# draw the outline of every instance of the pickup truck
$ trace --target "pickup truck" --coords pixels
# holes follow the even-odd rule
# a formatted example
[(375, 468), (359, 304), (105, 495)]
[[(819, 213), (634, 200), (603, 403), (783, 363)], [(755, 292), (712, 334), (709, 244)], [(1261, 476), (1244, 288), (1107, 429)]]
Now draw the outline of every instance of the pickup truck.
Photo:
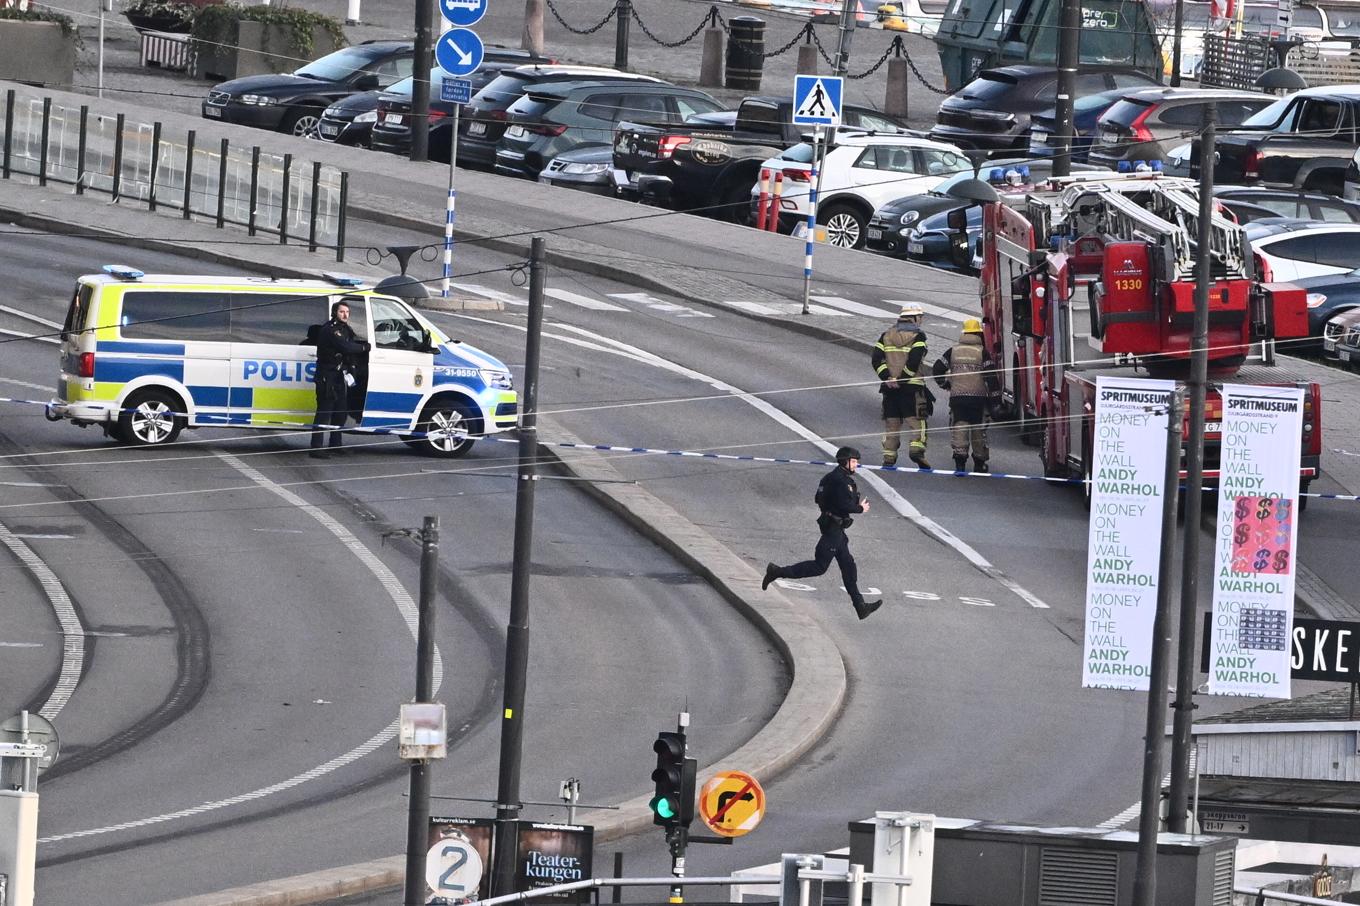
[[(754, 96), (743, 99), (736, 110), (690, 116), (683, 125), (622, 122), (616, 128), (613, 147), (613, 178), (620, 195), (679, 210), (692, 210), (743, 224), (749, 219), (751, 189), (759, 177), (760, 163), (799, 141), (809, 127), (792, 125), (792, 99), (788, 97)], [(844, 105), (842, 127), (885, 132), (911, 132), (901, 122), (870, 108)]]
[[(1299, 189), (1341, 195), (1346, 172), (1357, 149), (1356, 125), (1360, 122), (1360, 85), (1341, 85), (1306, 89), (1278, 100), (1249, 117), (1240, 125), (1217, 134), (1215, 176), (1217, 182)], [(1197, 147), (1191, 161), (1197, 165)]]

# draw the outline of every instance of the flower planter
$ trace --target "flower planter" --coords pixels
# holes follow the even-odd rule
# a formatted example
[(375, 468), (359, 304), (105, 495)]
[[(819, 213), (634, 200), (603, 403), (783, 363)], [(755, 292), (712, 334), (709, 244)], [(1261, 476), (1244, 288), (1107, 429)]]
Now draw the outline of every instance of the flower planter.
[(69, 89), (73, 82), (76, 47), (75, 35), (65, 35), (59, 23), (38, 21), (0, 20), (0, 80), (9, 80), (35, 85)]
[(152, 31), (174, 33), (188, 33), (192, 25), (192, 17), (184, 15), (168, 13), (150, 14), (139, 13), (126, 10), (123, 14), (132, 26), (139, 31)]
[(338, 48), (327, 30), (319, 26), (312, 27), (312, 51), (305, 58), (300, 56), (293, 46), (291, 29), (276, 25), (267, 25), (253, 20), (238, 20), (235, 26), (235, 33), (219, 45), (194, 41), (192, 72), (196, 77), (227, 80), (258, 74), (291, 72), (308, 62), (330, 53)]

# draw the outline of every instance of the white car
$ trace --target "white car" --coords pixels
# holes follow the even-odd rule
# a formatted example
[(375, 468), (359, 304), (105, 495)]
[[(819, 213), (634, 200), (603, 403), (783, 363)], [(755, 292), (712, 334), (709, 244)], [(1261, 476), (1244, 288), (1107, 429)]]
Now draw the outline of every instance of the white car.
[(1268, 279), (1275, 282), (1289, 282), (1310, 277), (1347, 273), (1360, 267), (1360, 223), (1327, 222), (1289, 218), (1267, 218), (1246, 224), (1244, 231), (1253, 251), (1260, 257), (1269, 270)]
[[(827, 243), (848, 248), (864, 247), (868, 222), (876, 210), (893, 199), (926, 192), (962, 170), (974, 170), (964, 151), (953, 145), (907, 135), (839, 130), (823, 157), (817, 221), (826, 231)], [(812, 173), (813, 145), (805, 141), (762, 163), (762, 169), (783, 174), (779, 219), (779, 227), (787, 233), (807, 217)], [(752, 190), (752, 209), (756, 212), (761, 188), (758, 181)]]

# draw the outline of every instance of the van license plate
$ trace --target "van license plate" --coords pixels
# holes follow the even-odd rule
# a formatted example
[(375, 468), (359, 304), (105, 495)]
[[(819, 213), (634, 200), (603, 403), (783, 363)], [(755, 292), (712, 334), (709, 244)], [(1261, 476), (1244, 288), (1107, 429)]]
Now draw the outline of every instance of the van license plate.
[(402, 114), (388, 112), (383, 119), (386, 124), (396, 125), (400, 125), (403, 120)]
[(516, 139), (523, 138), (526, 133), (524, 127), (520, 125), (513, 125), (508, 127), (505, 133), (505, 137)]
[(468, 133), (471, 136), (482, 136), (486, 134), (487, 128), (486, 123), (475, 121), (469, 124)]
[(1210, 421), (1205, 423), (1204, 429), (1206, 433), (1222, 433), (1222, 426), (1221, 422), (1212, 422)]

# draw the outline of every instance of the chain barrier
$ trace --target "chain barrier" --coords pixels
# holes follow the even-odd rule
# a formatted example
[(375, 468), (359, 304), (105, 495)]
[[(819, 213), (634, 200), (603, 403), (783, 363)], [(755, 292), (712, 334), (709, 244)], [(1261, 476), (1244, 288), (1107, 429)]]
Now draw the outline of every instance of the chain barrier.
[(579, 35), (589, 35), (602, 29), (617, 14), (617, 6), (613, 7), (598, 24), (582, 29), (574, 27), (565, 20), (559, 12), (553, 0), (547, 0), (547, 6), (558, 23), (569, 31)]
[(680, 47), (692, 41), (704, 30), (717, 14), (716, 6), (706, 15), (689, 35), (684, 38), (674, 42), (666, 41), (656, 36), (648, 27), (640, 16), (635, 5), (629, 3), (629, 10), (632, 18), (637, 24), (646, 37), (661, 46), (671, 48)]
[(876, 63), (862, 73), (854, 74), (847, 73), (846, 77), (851, 80), (860, 80), (868, 77), (880, 69), (890, 56), (896, 51), (899, 57), (904, 49), (901, 36), (895, 36)]
[[(949, 90), (932, 85), (925, 77), (918, 68), (910, 55), (906, 50), (905, 45), (902, 45), (901, 52), (902, 57), (906, 59), (908, 66), (915, 77), (926, 89), (932, 92), (943, 96), (951, 94)], [(898, 39), (900, 42), (900, 35)]]
[(816, 47), (820, 55), (827, 65), (834, 71), (836, 67), (836, 63), (823, 46), (816, 32), (810, 22), (806, 27), (812, 42)]

